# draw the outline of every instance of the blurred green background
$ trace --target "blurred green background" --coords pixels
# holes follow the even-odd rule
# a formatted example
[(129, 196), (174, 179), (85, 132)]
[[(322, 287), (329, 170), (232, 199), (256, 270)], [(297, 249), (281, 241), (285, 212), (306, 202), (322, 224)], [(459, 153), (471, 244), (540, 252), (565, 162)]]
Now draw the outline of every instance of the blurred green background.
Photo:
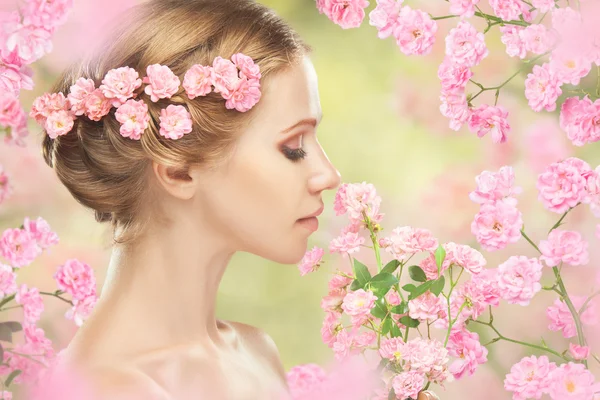
[[(544, 210), (536, 200), (535, 179), (541, 164), (570, 155), (580, 156), (594, 167), (600, 162), (600, 152), (597, 143), (579, 149), (571, 145), (557, 126), (557, 113), (532, 113), (523, 96), (524, 73), (513, 80), (501, 94), (499, 103), (509, 110), (512, 129), (506, 144), (492, 144), (490, 136), (480, 139), (466, 129), (453, 133), (440, 113), (437, 68), (444, 56), (444, 35), (458, 21), (442, 20), (433, 52), (426, 57), (403, 56), (392, 38), (380, 40), (366, 17), (361, 28), (344, 30), (318, 13), (313, 0), (259, 0), (287, 20), (314, 49), (312, 58), (317, 70), (324, 118), (317, 136), (345, 182), (373, 182), (383, 199), (384, 235), (397, 226), (411, 225), (429, 229), (441, 240), (475, 245), (469, 224), (479, 208), (468, 200), (468, 193), (475, 188), (475, 176), (485, 169), (495, 170), (502, 165), (513, 165), (524, 192), (519, 199), (528, 233), (538, 242), (559, 217)], [(320, 331), (323, 315), (319, 305), (331, 273), (338, 267), (347, 268), (340, 256), (325, 254), (326, 263), (319, 272), (301, 278), (295, 265), (278, 265), (250, 254), (238, 253), (224, 276), (218, 300), (218, 317), (253, 324), (268, 332), (277, 344), (286, 369), (302, 363), (316, 362), (325, 365), (334, 353), (321, 342)], [(41, 159), (38, 129), (32, 122), (32, 134), (25, 149), (1, 146), (0, 162), (13, 178), (14, 196), (0, 206), (1, 227), (19, 226), (25, 216), (45, 218), (60, 236), (61, 243), (19, 274), (19, 282), (54, 291), (52, 273), (66, 258), (78, 258), (94, 267), (100, 291), (110, 254), (108, 227), (95, 223), (92, 213), (76, 203)], [(27, 111), (35, 97), (48, 90), (55, 78), (85, 44), (80, 35), (115, 14), (134, 1), (75, 0), (75, 8), (68, 22), (56, 32), (53, 53), (34, 64), (36, 86), (33, 92), (23, 92), (22, 100)], [(468, 398), (507, 399), (511, 396), (502, 390), (502, 380), (512, 364), (530, 352), (511, 344), (498, 343), (489, 348), (492, 361), (479, 369), (475, 377), (463, 379), (440, 392), (442, 399)], [(545, 308), (555, 299), (543, 292), (526, 308), (503, 305), (497, 318), (504, 334), (538, 342), (541, 337), (563, 349), (566, 343), (558, 333), (546, 331)], [(477, 81), (495, 87), (521, 66), (506, 55), (496, 27), (485, 36), (491, 55), (475, 70)], [(61, 350), (78, 328), (62, 316), (67, 309), (57, 300), (45, 298), (46, 312), (40, 324)], [(333, 193), (324, 194), (325, 207), (320, 230), (310, 238), (309, 249), (315, 244), (327, 249), (329, 241), (337, 235), (346, 222), (333, 214)], [(587, 294), (596, 275), (597, 243), (591, 246), (591, 264), (565, 274), (571, 293)], [(568, 226), (581, 230), (591, 242), (596, 221), (587, 208), (581, 207), (568, 218)], [(483, 252), (492, 268), (512, 254), (535, 255), (523, 240), (496, 254)], [(447, 5), (442, 0), (408, 1), (415, 8), (422, 8), (437, 16), (448, 14)], [(367, 263), (374, 259), (366, 250), (356, 257)], [(479, 330), (483, 342), (492, 338), (489, 332)], [(479, 97), (479, 101), (494, 101), (489, 92)], [(1, 6), (8, 10), (16, 4), (8, 1)]]

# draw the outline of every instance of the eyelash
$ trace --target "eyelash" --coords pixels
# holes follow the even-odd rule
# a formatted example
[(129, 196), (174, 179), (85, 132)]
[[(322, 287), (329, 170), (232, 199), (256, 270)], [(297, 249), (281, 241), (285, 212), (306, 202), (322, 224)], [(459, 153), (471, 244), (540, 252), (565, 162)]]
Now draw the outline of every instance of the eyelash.
[(285, 156), (289, 159), (294, 162), (298, 162), (306, 157), (307, 153), (304, 149), (300, 148), (296, 149), (293, 149), (289, 147), (284, 145), (283, 147), (282, 145), (282, 150)]

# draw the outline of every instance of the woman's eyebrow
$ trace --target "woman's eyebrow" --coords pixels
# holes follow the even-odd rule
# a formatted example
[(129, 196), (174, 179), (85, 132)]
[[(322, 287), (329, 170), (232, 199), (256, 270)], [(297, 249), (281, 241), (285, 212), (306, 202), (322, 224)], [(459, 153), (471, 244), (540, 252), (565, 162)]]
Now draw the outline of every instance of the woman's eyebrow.
[(313, 128), (317, 126), (320, 122), (322, 118), (322, 114), (319, 114), (319, 118), (318, 120), (314, 118), (306, 118), (299, 121), (293, 125), (283, 130), (281, 133), (287, 133), (300, 126), (304, 125), (308, 125), (313, 127)]

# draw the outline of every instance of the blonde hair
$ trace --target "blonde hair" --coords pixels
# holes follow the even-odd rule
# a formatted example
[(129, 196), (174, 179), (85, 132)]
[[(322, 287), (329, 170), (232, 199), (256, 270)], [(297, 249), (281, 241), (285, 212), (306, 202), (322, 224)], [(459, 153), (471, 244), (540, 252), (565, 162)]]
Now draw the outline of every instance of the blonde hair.
[[(126, 243), (134, 240), (143, 229), (145, 224), (139, 216), (140, 206), (148, 191), (147, 177), (148, 167), (152, 161), (169, 166), (187, 166), (195, 164), (213, 166), (226, 159), (241, 130), (250, 120), (257, 107), (245, 113), (226, 109), (222, 95), (214, 93), (190, 100), (181, 89), (172, 98), (154, 103), (142, 91), (139, 96), (148, 104), (151, 119), (150, 126), (139, 141), (122, 137), (119, 133), (120, 123), (114, 118), (114, 110), (98, 122), (79, 116), (72, 131), (55, 139), (45, 135), (42, 146), (45, 162), (55, 170), (59, 178), (78, 202), (95, 211), (96, 221), (111, 222), (114, 232), (119, 228), (120, 234), (113, 239), (115, 243)], [(270, 9), (251, 0), (151, 0), (132, 8), (116, 25), (118, 29), (92, 57), (73, 66), (63, 73), (51, 92), (68, 94), (70, 86), (80, 77), (93, 79), (97, 88), (108, 70), (124, 66), (134, 68), (143, 77), (148, 65), (156, 64), (167, 65), (183, 82), (183, 75), (194, 64), (211, 65), (214, 57), (230, 58), (233, 54), (241, 52), (251, 57), (261, 67), (261, 86), (273, 75), (293, 65), (311, 48), (300, 40), (296, 32)], [(158, 118), (161, 109), (172, 103), (184, 105), (192, 115), (193, 131), (177, 141), (166, 139), (158, 134)]]

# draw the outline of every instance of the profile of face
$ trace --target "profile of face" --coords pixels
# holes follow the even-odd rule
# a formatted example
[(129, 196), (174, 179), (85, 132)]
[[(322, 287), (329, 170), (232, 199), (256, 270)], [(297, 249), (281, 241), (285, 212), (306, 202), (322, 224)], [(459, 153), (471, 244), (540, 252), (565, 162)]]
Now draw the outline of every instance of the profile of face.
[(249, 252), (282, 264), (291, 264), (299, 262), (307, 249), (307, 240), (313, 231), (297, 220), (315, 212), (323, 206), (322, 191), (336, 189), (341, 183), (340, 174), (330, 161), (317, 139), (317, 128), (322, 116), (315, 69), (309, 58), (305, 56), (300, 63), (271, 77), (267, 85), (261, 88), (263, 93), (254, 117), (240, 136), (227, 162), (210, 172), (200, 169), (195, 172), (202, 183), (196, 186), (194, 198), (198, 199), (196, 206), (203, 211), (195, 217), (206, 219), (214, 235), (221, 235), (232, 250)]

